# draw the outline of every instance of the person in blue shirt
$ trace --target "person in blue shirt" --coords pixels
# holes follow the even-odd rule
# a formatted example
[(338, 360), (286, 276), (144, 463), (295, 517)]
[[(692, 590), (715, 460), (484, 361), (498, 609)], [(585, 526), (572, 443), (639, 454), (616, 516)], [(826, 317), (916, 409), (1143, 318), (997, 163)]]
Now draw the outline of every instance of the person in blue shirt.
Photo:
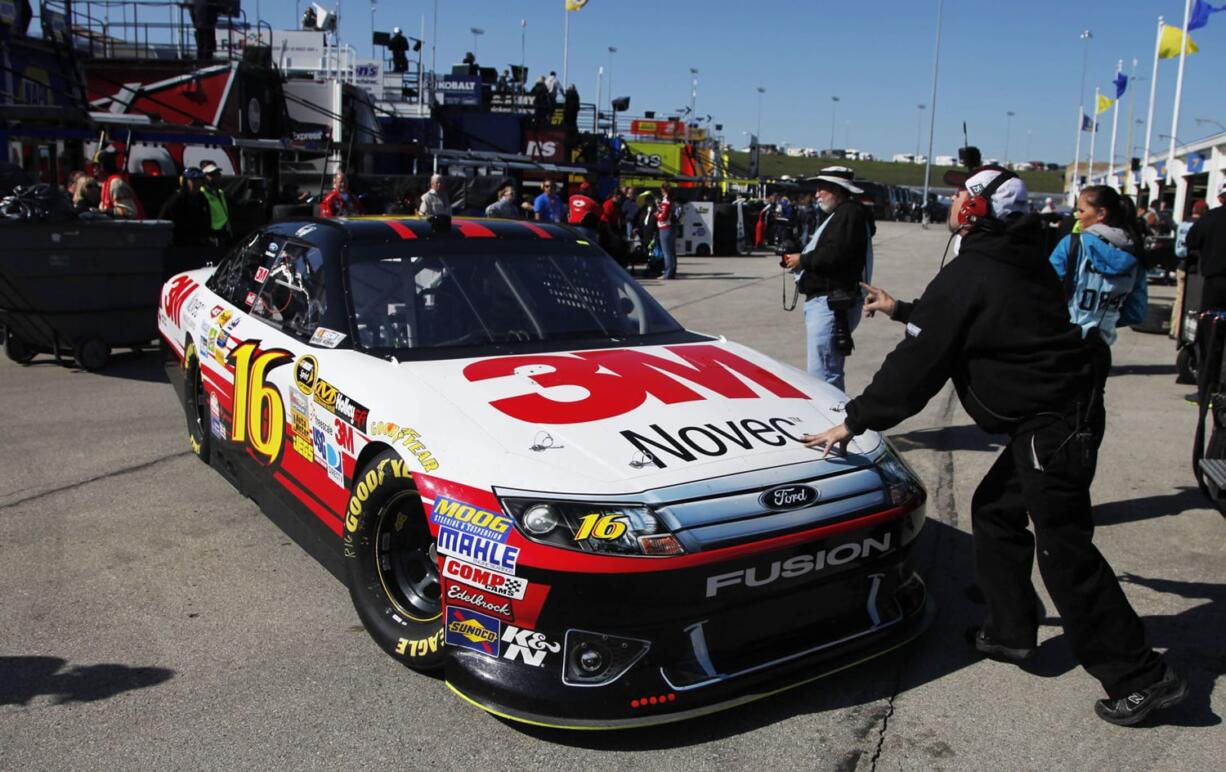
[(554, 191), (554, 182), (547, 180), (542, 183), (542, 193), (535, 198), (533, 206), (536, 220), (557, 223), (562, 222), (563, 206), (560, 198)]
[(1090, 410), (1090, 417), (1099, 443), (1105, 428), (1104, 396), (1106, 379), (1111, 365), (1110, 346), (1117, 340), (1117, 326), (1137, 324), (1145, 319), (1147, 308), (1147, 285), (1145, 271), (1138, 258), (1143, 242), (1135, 224), (1136, 219), (1132, 201), (1109, 186), (1098, 185), (1085, 188), (1077, 199), (1074, 231), (1059, 242), (1050, 257), (1050, 262), (1063, 283), (1071, 320), (1080, 327), (1094, 363), (1095, 401)]

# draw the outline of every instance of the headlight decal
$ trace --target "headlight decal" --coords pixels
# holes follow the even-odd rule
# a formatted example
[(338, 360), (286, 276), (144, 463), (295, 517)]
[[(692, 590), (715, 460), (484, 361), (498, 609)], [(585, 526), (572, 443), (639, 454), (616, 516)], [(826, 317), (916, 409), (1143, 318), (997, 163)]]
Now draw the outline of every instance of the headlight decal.
[(606, 555), (625, 556), (664, 556), (681, 554), (685, 551), (674, 535), (667, 530), (649, 507), (641, 504), (601, 504), (543, 499), (507, 498), (502, 501), (504, 509), (512, 515), (522, 532), (531, 540), (561, 548)]

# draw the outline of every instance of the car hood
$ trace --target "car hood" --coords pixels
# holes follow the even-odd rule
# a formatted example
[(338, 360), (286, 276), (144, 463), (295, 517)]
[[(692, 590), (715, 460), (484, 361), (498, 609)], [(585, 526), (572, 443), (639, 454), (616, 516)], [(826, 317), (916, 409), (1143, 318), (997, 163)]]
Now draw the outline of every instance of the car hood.
[[(450, 424), (445, 455), (474, 468), (462, 477), (524, 488), (619, 493), (816, 460), (816, 452), (803, 446), (800, 437), (841, 424), (846, 394), (803, 372), (740, 345), (721, 340), (690, 344), (590, 350), (409, 363), (400, 366), (421, 386), (429, 387), (435, 401), (447, 403), (448, 410), (431, 410), (433, 422)], [(876, 452), (881, 438), (871, 431), (851, 442), (851, 459)]]

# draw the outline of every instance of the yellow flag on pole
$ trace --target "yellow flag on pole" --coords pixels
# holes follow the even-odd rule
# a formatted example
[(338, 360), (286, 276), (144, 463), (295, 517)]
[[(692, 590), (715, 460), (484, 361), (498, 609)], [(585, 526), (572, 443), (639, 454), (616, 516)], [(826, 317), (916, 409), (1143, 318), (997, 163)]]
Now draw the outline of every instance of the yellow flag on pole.
[(565, 9), (568, 11), (579, 11), (587, 5), (588, 0), (565, 0)]
[(1162, 31), (1158, 52), (1158, 58), (1163, 59), (1177, 58), (1180, 54), (1181, 45), (1186, 48), (1186, 54), (1190, 55), (1198, 52), (1199, 49), (1189, 35), (1185, 37), (1180, 27), (1164, 25)]
[(1096, 114), (1100, 114), (1108, 110), (1115, 102), (1115, 100), (1100, 94), (1097, 99)]

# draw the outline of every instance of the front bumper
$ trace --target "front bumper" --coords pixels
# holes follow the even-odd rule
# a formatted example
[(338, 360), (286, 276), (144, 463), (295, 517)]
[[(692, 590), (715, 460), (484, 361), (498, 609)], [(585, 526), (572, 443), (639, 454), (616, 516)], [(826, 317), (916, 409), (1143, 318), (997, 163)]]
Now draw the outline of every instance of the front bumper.
[[(923, 520), (922, 506), (891, 521), (829, 539), (698, 568), (629, 575), (596, 575), (520, 570), (531, 582), (551, 584), (549, 601), (534, 627), (561, 647), (538, 667), (465, 649), (454, 649), (446, 668), (447, 685), (465, 700), (497, 716), (537, 725), (573, 729), (614, 729), (673, 722), (729, 708), (801, 685), (896, 649), (923, 633), (934, 615), (923, 582), (909, 565), (910, 546)], [(594, 632), (608, 635), (611, 647), (619, 638), (647, 643), (646, 651), (622, 674), (605, 683), (576, 683), (566, 676), (574, 671), (575, 639)], [(838, 556), (867, 539), (893, 546), (883, 553), (814, 570), (810, 556)]]

